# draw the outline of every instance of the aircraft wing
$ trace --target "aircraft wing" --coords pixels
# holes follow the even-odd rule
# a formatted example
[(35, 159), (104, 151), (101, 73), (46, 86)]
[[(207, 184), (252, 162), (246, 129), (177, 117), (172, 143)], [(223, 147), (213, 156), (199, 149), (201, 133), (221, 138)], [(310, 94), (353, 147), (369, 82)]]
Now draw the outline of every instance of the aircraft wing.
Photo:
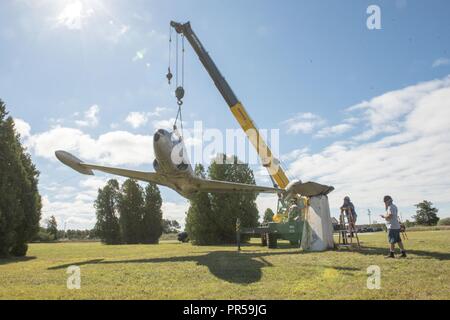
[(101, 166), (92, 164), (88, 164), (83, 162), (71, 154), (67, 152), (63, 151), (56, 151), (55, 154), (58, 159), (64, 164), (68, 166), (78, 172), (82, 174), (89, 175), (94, 175), (92, 170), (96, 170), (112, 174), (147, 182), (151, 182), (162, 185), (166, 185), (164, 176), (157, 173), (151, 172), (145, 172), (111, 167)]
[(236, 192), (243, 192), (266, 193), (277, 193), (282, 191), (282, 189), (275, 188), (271, 187), (260, 186), (240, 183), (231, 182), (214, 180), (207, 179), (195, 178), (194, 182), (198, 189), (198, 191), (205, 192), (219, 193)]

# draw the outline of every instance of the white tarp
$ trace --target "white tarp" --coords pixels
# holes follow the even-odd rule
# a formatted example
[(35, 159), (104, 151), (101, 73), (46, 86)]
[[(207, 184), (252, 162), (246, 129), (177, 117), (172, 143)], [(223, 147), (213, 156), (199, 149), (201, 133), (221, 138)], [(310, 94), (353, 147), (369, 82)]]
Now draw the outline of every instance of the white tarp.
[(311, 251), (323, 251), (334, 248), (333, 231), (332, 223), (330, 213), (328, 198), (326, 195), (320, 195), (318, 196), (314, 196), (309, 199), (309, 205), (306, 211), (304, 228), (302, 237), (301, 246), (304, 250)]

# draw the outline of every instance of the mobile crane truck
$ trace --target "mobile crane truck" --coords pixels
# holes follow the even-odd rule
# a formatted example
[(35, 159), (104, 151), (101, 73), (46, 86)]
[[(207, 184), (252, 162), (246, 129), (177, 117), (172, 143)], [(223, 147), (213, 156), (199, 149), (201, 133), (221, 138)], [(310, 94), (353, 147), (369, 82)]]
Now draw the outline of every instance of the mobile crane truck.
[[(274, 249), (277, 245), (277, 239), (289, 240), (291, 244), (297, 244), (308, 250), (324, 250), (334, 246), (331, 221), (327, 194), (334, 190), (333, 187), (311, 182), (294, 181), (290, 182), (279, 162), (274, 156), (241, 102), (240, 102), (191, 27), (189, 22), (183, 24), (172, 21), (170, 25), (179, 34), (183, 35), (189, 42), (217, 88), (229, 107), (231, 112), (246, 134), (249, 140), (256, 150), (263, 165), (268, 171), (274, 187), (281, 189), (278, 198), (277, 213), (274, 217), (273, 221), (255, 228), (242, 228), (238, 220), (236, 225), (238, 246), (241, 233), (253, 236), (261, 236), (262, 244)], [(294, 198), (301, 200), (299, 204), (302, 209), (303, 219), (289, 220), (287, 214), (289, 201)], [(177, 98), (179, 93), (183, 96), (184, 90), (177, 88)], [(168, 78), (170, 82), (171, 75), (169, 70)]]

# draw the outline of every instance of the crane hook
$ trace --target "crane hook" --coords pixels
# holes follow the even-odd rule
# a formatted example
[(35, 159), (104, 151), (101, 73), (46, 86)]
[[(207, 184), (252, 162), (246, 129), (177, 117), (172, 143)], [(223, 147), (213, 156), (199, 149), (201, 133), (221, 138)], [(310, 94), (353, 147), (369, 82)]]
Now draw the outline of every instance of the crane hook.
[(177, 100), (177, 104), (181, 106), (183, 103), (182, 99), (184, 98), (185, 91), (183, 87), (181, 86), (180, 86), (176, 88), (175, 93)]

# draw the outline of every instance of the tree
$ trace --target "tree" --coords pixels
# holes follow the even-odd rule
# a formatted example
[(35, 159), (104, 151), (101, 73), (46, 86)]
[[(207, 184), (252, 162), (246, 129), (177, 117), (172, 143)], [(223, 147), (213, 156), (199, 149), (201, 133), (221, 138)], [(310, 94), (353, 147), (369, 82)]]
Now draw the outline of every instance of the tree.
[[(191, 199), (186, 221), (186, 228), (193, 243), (202, 245), (213, 244), (234, 243), (236, 240), (235, 232), (237, 218), (241, 219), (241, 225), (247, 227), (253, 227), (258, 225), (258, 210), (255, 202), (256, 198), (256, 193), (214, 193), (210, 194), (204, 193), (199, 193)], [(253, 173), (248, 165), (239, 163), (236, 157), (228, 158), (228, 163), (226, 155), (220, 155), (222, 161), (215, 161), (210, 164), (208, 171), (209, 178), (217, 180), (243, 183), (250, 184), (255, 184)], [(199, 175), (204, 175), (202, 166), (198, 166), (195, 171)]]
[(119, 183), (114, 179), (109, 180), (104, 188), (98, 190), (98, 195), (94, 205), (96, 210), (97, 222), (95, 228), (97, 234), (103, 243), (108, 244), (121, 244), (121, 239), (120, 228), (118, 215)]
[(172, 233), (176, 233), (180, 231), (181, 227), (181, 226), (177, 220), (171, 220), (163, 219), (162, 224), (163, 233), (166, 234)]
[(32, 162), (30, 156), (20, 142), (20, 135), (16, 133), (14, 121), (7, 113), (5, 104), (0, 99), (0, 256), (6, 256), (10, 255), (19, 256), (25, 256), (27, 249), (27, 242), (33, 239), (39, 230), (39, 222), (41, 214), (41, 198), (38, 192), (38, 178), (39, 174)]
[(272, 222), (273, 220), (274, 213), (272, 209), (268, 208), (265, 211), (263, 221), (266, 222)]
[(57, 222), (54, 216), (51, 216), (46, 222), (46, 230), (53, 238), (53, 240), (56, 240), (57, 238), (58, 231), (57, 226)]
[(428, 201), (424, 200), (424, 201), (420, 203), (415, 205), (417, 207), (416, 214), (416, 215), (412, 217), (415, 219), (417, 224), (422, 225), (432, 226), (437, 224), (439, 220), (439, 218), (437, 215), (438, 209), (434, 208), (432, 203)]
[[(219, 243), (234, 243), (236, 239), (235, 231), (237, 218), (239, 218), (243, 227), (254, 227), (258, 225), (258, 210), (255, 202), (257, 197), (256, 193), (247, 192), (243, 193), (221, 193), (211, 194), (211, 207), (214, 213), (213, 217), (217, 221), (217, 225), (221, 227), (217, 235)], [(254, 174), (247, 164), (241, 164), (235, 156), (227, 159), (227, 155), (218, 155), (222, 157), (222, 162), (213, 161), (208, 170), (208, 174), (211, 179), (234, 182), (249, 184), (255, 184)], [(246, 240), (246, 237), (241, 237), (242, 242)]]
[(450, 226), (450, 218), (442, 218), (444, 219), (440, 219), (438, 223), (439, 226)]
[(41, 202), (41, 197), (38, 191), (38, 180), (39, 172), (32, 162), (31, 157), (20, 145), (19, 136), (16, 136), (17, 144), (20, 148), (21, 161), (25, 171), (25, 175), (22, 179), (22, 190), (20, 198), (23, 208), (23, 219), (17, 226), (15, 231), (16, 235), (16, 239), (15, 244), (11, 250), (11, 254), (15, 256), (25, 256), (28, 248), (26, 243), (32, 240), (39, 231), (39, 223), (41, 216), (42, 203)]
[(409, 221), (408, 219), (406, 220), (405, 220), (404, 224), (407, 228), (415, 226), (416, 224), (415, 222)]
[(161, 235), (163, 231), (162, 216), (162, 212), (161, 208), (162, 204), (162, 200), (159, 189), (157, 185), (153, 183), (149, 183), (145, 189), (145, 197), (143, 213), (142, 221), (141, 242), (146, 243), (157, 244)]
[[(214, 212), (212, 212), (210, 195), (207, 193), (198, 193), (190, 198), (190, 205), (186, 217), (186, 229), (192, 242), (197, 245), (205, 245), (213, 243), (216, 241), (215, 237), (215, 233), (219, 231), (217, 224), (213, 217)], [(200, 177), (204, 178), (206, 177), (204, 168), (201, 164), (197, 164), (195, 168), (195, 174)]]
[(123, 242), (127, 244), (136, 244), (140, 242), (142, 233), (142, 228), (141, 226), (144, 208), (143, 189), (134, 179), (127, 179), (122, 186), (119, 198), (118, 205), (120, 216), (119, 220), (122, 237)]

